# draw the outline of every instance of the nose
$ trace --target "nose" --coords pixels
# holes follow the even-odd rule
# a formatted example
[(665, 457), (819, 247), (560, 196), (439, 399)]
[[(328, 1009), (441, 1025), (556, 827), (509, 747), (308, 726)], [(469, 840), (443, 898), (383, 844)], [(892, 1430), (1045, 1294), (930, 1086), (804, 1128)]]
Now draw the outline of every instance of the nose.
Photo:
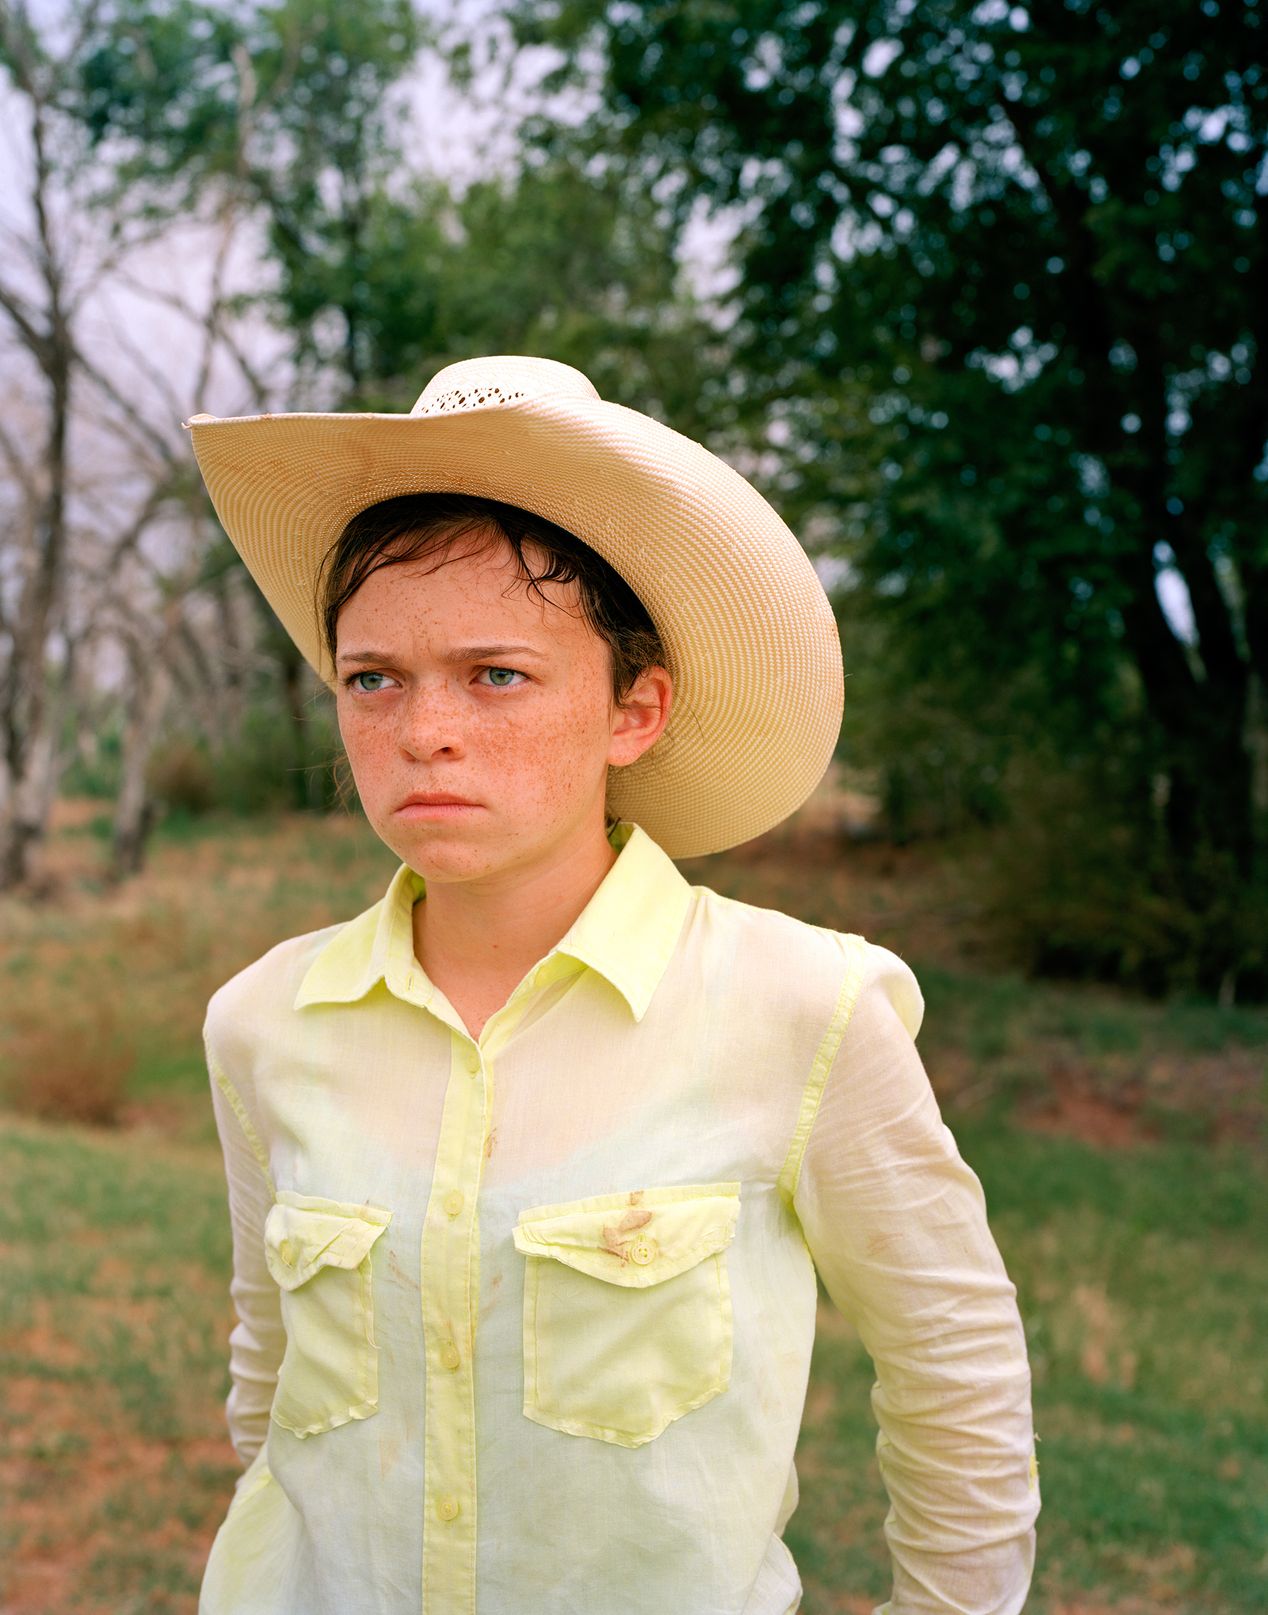
[(438, 756), (457, 758), (466, 754), (458, 699), (448, 679), (434, 682), (424, 681), (417, 684), (408, 699), (400, 704), (399, 744), (402, 754), (412, 760), (426, 760)]

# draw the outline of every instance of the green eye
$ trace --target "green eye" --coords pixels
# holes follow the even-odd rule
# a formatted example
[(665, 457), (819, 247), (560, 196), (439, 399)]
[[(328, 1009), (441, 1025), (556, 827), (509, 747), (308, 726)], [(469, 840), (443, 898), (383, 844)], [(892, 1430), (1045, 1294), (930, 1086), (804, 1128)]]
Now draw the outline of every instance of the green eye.
[(496, 687), (508, 687), (512, 680), (522, 675), (518, 674), (515, 669), (490, 667), (486, 669), (489, 675), (490, 682)]
[(358, 681), (369, 680), (382, 680), (387, 676), (381, 673), (370, 671), (361, 671), (353, 674), (349, 681), (355, 689), (360, 690), (364, 693), (372, 693), (382, 688), (382, 684), (367, 685)]

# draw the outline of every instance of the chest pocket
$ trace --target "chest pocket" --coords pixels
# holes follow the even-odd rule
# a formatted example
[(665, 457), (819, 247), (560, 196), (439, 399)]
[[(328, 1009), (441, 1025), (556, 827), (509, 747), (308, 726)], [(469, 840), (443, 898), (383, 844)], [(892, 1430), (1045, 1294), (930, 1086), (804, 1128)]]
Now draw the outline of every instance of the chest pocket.
[(280, 1189), (263, 1225), (267, 1269), (281, 1288), (281, 1313), (287, 1339), (271, 1413), (273, 1421), (303, 1438), (373, 1414), (378, 1410), (378, 1350), (374, 1334), (372, 1248), (391, 1220), (391, 1211), (371, 1205), (354, 1205)]
[(733, 1330), (727, 1247), (734, 1236), (739, 1210), (739, 1181), (622, 1192), (522, 1211), (513, 1232), (515, 1247), (526, 1257), (523, 1310), (524, 1414), (537, 1424), (634, 1448), (652, 1440), (675, 1420), (724, 1392), (730, 1384)]

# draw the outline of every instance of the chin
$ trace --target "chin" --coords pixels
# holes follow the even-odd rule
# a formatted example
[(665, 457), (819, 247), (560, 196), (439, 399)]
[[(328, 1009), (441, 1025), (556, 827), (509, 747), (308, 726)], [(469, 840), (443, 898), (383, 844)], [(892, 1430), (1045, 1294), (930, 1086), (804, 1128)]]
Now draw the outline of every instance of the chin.
[(435, 881), (458, 880), (485, 873), (498, 867), (506, 858), (506, 849), (496, 849), (438, 827), (403, 835), (400, 826), (391, 826), (390, 836), (379, 832), (381, 838), (401, 860), (426, 879)]

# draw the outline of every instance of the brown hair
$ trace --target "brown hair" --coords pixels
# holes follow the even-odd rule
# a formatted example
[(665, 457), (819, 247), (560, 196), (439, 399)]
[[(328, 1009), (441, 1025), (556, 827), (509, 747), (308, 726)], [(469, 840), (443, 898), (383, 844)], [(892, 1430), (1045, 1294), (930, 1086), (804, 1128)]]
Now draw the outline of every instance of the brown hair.
[[(564, 528), (514, 505), (471, 495), (441, 492), (408, 494), (383, 500), (352, 516), (327, 553), (318, 574), (317, 605), (323, 638), (332, 666), (335, 660), (337, 619), (342, 608), (372, 573), (385, 566), (418, 560), (440, 551), (443, 565), (453, 544), (469, 536), (483, 539), (474, 554), (504, 542), (511, 549), (520, 576), (544, 603), (541, 584), (577, 582), (582, 614), (611, 650), (613, 695), (619, 705), (638, 677), (651, 666), (667, 665), (664, 644), (650, 616), (632, 588), (603, 557)], [(526, 540), (546, 553), (547, 566), (534, 573), (523, 552)]]

